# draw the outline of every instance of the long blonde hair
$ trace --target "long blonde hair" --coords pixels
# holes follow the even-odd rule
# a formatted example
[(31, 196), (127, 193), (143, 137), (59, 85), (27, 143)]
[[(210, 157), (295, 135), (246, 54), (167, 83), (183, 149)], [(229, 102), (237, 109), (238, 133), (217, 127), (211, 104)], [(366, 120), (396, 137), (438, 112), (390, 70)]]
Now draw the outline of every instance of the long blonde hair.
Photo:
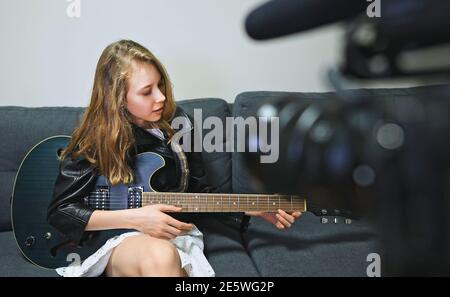
[(104, 50), (97, 64), (90, 103), (84, 114), (80, 124), (74, 131), (69, 145), (60, 155), (61, 160), (71, 154), (73, 160), (81, 156), (87, 159), (90, 163), (98, 168), (101, 174), (108, 178), (112, 185), (120, 183), (127, 184), (133, 181), (134, 175), (129, 163), (130, 151), (135, 143), (131, 122), (131, 116), (126, 107), (126, 95), (128, 91), (128, 80), (131, 74), (133, 61), (154, 64), (161, 74), (161, 80), (164, 86), (163, 92), (166, 98), (163, 114), (158, 122), (148, 123), (150, 127), (163, 129), (171, 137), (174, 133), (169, 123), (175, 113), (176, 106), (173, 96), (172, 86), (168, 75), (164, 67), (156, 57), (146, 48), (131, 40), (121, 40), (108, 45)]

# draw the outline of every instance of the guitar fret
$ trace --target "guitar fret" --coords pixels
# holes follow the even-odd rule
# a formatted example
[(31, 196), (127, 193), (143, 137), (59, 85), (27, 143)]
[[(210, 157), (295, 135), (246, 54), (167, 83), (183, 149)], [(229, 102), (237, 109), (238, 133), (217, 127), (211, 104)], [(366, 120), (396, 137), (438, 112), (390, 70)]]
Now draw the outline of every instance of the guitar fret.
[[(202, 211), (205, 212), (207, 211), (208, 203), (208, 199), (206, 196), (204, 197), (205, 199), (204, 203), (202, 203), (203, 209)], [(201, 203), (202, 201), (202, 199), (200, 199)]]
[(257, 208), (259, 208), (259, 194), (257, 197)]

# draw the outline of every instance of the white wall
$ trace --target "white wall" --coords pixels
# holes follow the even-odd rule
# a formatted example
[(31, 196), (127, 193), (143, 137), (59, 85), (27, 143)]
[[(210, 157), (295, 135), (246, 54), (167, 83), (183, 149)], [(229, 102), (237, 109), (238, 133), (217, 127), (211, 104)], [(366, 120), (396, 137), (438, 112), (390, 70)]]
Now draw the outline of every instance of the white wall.
[(96, 63), (103, 48), (110, 43), (119, 39), (132, 39), (143, 44), (156, 54), (166, 66), (173, 81), (176, 99), (208, 97), (220, 97), (232, 102), (237, 94), (244, 91), (262, 90), (307, 91), (323, 91), (329, 89), (322, 76), (327, 67), (336, 63), (339, 55), (339, 42), (342, 29), (337, 26), (329, 26), (322, 29), (264, 42), (255, 42), (246, 36), (243, 26), (246, 15), (265, 0), (81, 0), (81, 18), (69, 18), (66, 13), (67, 0), (0, 0), (0, 84), (1, 90), (0, 105), (45, 106), (86, 106), (89, 100)]

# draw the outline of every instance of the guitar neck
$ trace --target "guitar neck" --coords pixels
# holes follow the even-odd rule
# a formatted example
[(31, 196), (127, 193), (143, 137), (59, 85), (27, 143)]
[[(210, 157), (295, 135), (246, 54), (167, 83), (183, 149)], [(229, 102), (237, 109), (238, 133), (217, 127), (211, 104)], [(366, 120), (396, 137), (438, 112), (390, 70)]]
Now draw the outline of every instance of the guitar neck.
[(307, 211), (307, 207), (306, 200), (297, 196), (283, 195), (242, 194), (206, 193), (187, 193), (155, 192), (144, 192), (142, 198), (142, 206), (160, 204), (174, 205), (182, 208), (182, 212), (240, 212), (255, 211), (276, 212), (279, 208), (288, 211), (299, 211), (303, 212)]

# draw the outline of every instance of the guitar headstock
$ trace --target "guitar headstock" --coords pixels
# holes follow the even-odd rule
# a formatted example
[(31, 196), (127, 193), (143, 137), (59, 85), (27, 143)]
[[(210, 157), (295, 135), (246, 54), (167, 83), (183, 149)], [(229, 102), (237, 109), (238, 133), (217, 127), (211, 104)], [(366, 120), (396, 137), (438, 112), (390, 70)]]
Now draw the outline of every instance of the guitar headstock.
[[(287, 195), (291, 201), (301, 201), (300, 205), (302, 205), (301, 208), (312, 213), (320, 218), (321, 223), (333, 223), (337, 224), (340, 223), (351, 224), (353, 220), (357, 220), (358, 218), (355, 214), (355, 212), (349, 209), (353, 209), (348, 204), (344, 203), (338, 199), (330, 199), (324, 195), (312, 195), (313, 199), (312, 200), (311, 195), (300, 196), (292, 195)], [(309, 197), (305, 199), (303, 197)]]
[(313, 204), (312, 206), (310, 202), (307, 208), (307, 210), (317, 216), (321, 217), (320, 219), (321, 223), (325, 224), (328, 223), (333, 223), (337, 224), (340, 223), (351, 224), (353, 219), (357, 219), (352, 213), (351, 211), (338, 209), (334, 208), (328, 208), (318, 207)]
[[(331, 201), (328, 199), (306, 199), (306, 210), (321, 218), (320, 219), (321, 223), (325, 224), (329, 223), (333, 223), (337, 224), (340, 223), (351, 224), (353, 220), (357, 220), (358, 218), (353, 211), (349, 210), (351, 207), (346, 207), (341, 204), (337, 204), (336, 201)], [(299, 199), (299, 196), (290, 196), (294, 199)]]

